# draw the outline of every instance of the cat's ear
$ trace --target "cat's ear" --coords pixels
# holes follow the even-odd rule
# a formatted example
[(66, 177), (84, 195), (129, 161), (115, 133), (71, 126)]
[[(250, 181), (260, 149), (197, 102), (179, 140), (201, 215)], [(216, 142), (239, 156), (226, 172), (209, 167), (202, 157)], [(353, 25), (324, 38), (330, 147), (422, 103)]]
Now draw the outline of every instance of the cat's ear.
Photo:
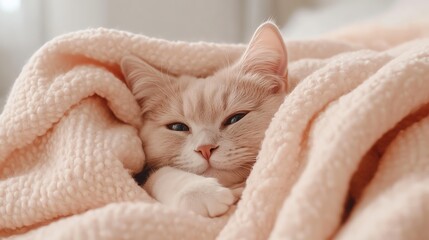
[(287, 50), (280, 32), (276, 25), (270, 22), (266, 22), (259, 27), (255, 32), (239, 63), (243, 67), (244, 71), (271, 75), (277, 77), (272, 84), (280, 86), (272, 86), (275, 91), (286, 88), (287, 74)]
[(124, 76), (127, 84), (131, 90), (137, 100), (142, 107), (144, 103), (148, 99), (153, 95), (159, 93), (160, 89), (171, 79), (170, 75), (163, 73), (146, 62), (137, 57), (133, 56), (127, 56), (122, 59), (121, 64), (121, 69)]

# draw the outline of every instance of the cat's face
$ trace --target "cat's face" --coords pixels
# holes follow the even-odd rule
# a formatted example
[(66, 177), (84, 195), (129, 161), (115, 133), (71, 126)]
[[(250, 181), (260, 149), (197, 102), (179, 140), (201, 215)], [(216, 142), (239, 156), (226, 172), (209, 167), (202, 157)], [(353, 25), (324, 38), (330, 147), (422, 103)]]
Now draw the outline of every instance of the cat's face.
[(232, 66), (227, 66), (213, 75), (203, 79), (189, 76), (175, 77), (162, 73), (136, 57), (129, 57), (123, 60), (122, 68), (135, 95), (142, 107), (143, 124), (141, 135), (148, 166), (159, 167), (168, 165), (194, 173), (216, 178), (225, 186), (241, 182), (247, 177), (256, 158), (266, 129), (285, 96), (286, 88), (286, 54), (282, 39), (273, 25), (267, 24), (259, 28), (242, 58)]

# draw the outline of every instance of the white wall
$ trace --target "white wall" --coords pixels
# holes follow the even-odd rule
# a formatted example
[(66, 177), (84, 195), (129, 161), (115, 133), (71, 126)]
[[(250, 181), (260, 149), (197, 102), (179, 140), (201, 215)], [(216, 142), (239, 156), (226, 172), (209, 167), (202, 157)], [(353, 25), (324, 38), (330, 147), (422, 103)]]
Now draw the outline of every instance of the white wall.
[(113, 0), (107, 0), (107, 20), (106, 25), (113, 28), (123, 29), (151, 36), (173, 40), (199, 41), (200, 40), (220, 42), (238, 42), (242, 40), (243, 12), (244, 1), (219, 0), (213, 1), (191, 0), (178, 0), (145, 1), (125, 0), (121, 1)]
[[(19, 10), (15, 11), (12, 9), (0, 11), (0, 110), (2, 107), (2, 102), (6, 96), (14, 80), (18, 75), (23, 65), (28, 58), (43, 42), (41, 31), (41, 20), (40, 9), (38, 4), (38, 0), (32, 0), (20, 4)], [(20, 0), (15, 2), (19, 4)]]
[(42, 25), (44, 26), (44, 40), (47, 41), (59, 35), (73, 31), (94, 27), (104, 26), (107, 20), (106, 13), (108, 6), (105, 0), (40, 0), (42, 5), (43, 13), (44, 17)]
[[(45, 42), (61, 34), (82, 29), (101, 26), (111, 28), (115, 28), (171, 40), (225, 42), (234, 43), (247, 41), (257, 26), (263, 21), (273, 17), (280, 26), (291, 19), (294, 24), (283, 29), (287, 37), (316, 35), (324, 27), (333, 27), (326, 24), (326, 18), (316, 18), (318, 13), (324, 13), (321, 6), (339, 3), (346, 5), (364, 3), (368, 10), (362, 8), (364, 13), (374, 9), (371, 4), (376, 0), (298, 0), (294, 1), (286, 0), (0, 0), (0, 111), (3, 105), (3, 101), (13, 82), (28, 58)], [(14, 12), (6, 12), (1, 6), (5, 1), (21, 3), (21, 7)], [(358, 12), (353, 10), (353, 14), (345, 14), (343, 18), (353, 16), (359, 18)], [(302, 13), (298, 8), (306, 8), (307, 15), (297, 15), (293, 13)], [(337, 14), (330, 14), (331, 18), (337, 24)], [(383, 3), (395, 0), (377, 0)], [(382, 4), (374, 4), (380, 8)]]
[[(42, 44), (56, 36), (69, 32), (94, 27), (104, 27), (121, 29), (156, 37), (172, 40), (226, 42), (241, 42), (245, 40), (247, 31), (243, 26), (251, 26), (243, 22), (250, 19), (246, 12), (252, 0), (179, 0), (61, 0), (0, 0), (0, 111), (3, 105), (4, 98), (26, 61)], [(12, 12), (7, 12), (2, 9), (2, 2), (11, 1), (21, 3), (19, 8)], [(259, 3), (259, 7), (265, 5)], [(258, 11), (254, 11), (255, 17)]]

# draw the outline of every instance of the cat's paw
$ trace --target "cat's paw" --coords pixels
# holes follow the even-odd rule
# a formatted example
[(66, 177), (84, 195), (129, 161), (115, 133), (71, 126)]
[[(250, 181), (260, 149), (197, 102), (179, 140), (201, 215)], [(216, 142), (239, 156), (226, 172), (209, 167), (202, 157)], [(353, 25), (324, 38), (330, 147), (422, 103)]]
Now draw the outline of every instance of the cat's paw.
[(236, 200), (236, 198), (231, 190), (220, 185), (216, 179), (212, 178), (206, 178), (196, 182), (195, 182), (184, 187), (179, 193), (175, 200), (177, 208), (182, 209), (189, 210), (203, 216), (210, 217), (216, 217), (221, 215), (227, 212), (230, 207)]

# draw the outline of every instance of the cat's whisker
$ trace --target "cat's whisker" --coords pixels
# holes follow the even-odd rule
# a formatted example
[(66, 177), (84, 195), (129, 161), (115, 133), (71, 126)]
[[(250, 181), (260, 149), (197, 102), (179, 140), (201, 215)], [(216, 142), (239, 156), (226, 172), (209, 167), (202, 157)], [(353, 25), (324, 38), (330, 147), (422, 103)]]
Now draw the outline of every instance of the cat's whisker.
[(245, 166), (243, 166), (243, 165), (239, 167), (239, 169), (244, 170), (252, 170), (253, 169), (253, 165)]
[(255, 155), (259, 152), (259, 148), (254, 148), (244, 147), (240, 147), (242, 148), (237, 148), (233, 150), (228, 151), (228, 154), (232, 154), (235, 155), (245, 153), (247, 153)]
[(238, 155), (239, 156), (247, 157), (252, 156), (256, 156), (257, 154), (257, 152), (255, 151), (237, 151), (230, 153), (231, 155), (236, 156)]
[(248, 174), (249, 176), (250, 170), (246, 169), (236, 169), (231, 172), (236, 176), (241, 179), (243, 179), (247, 178)]

